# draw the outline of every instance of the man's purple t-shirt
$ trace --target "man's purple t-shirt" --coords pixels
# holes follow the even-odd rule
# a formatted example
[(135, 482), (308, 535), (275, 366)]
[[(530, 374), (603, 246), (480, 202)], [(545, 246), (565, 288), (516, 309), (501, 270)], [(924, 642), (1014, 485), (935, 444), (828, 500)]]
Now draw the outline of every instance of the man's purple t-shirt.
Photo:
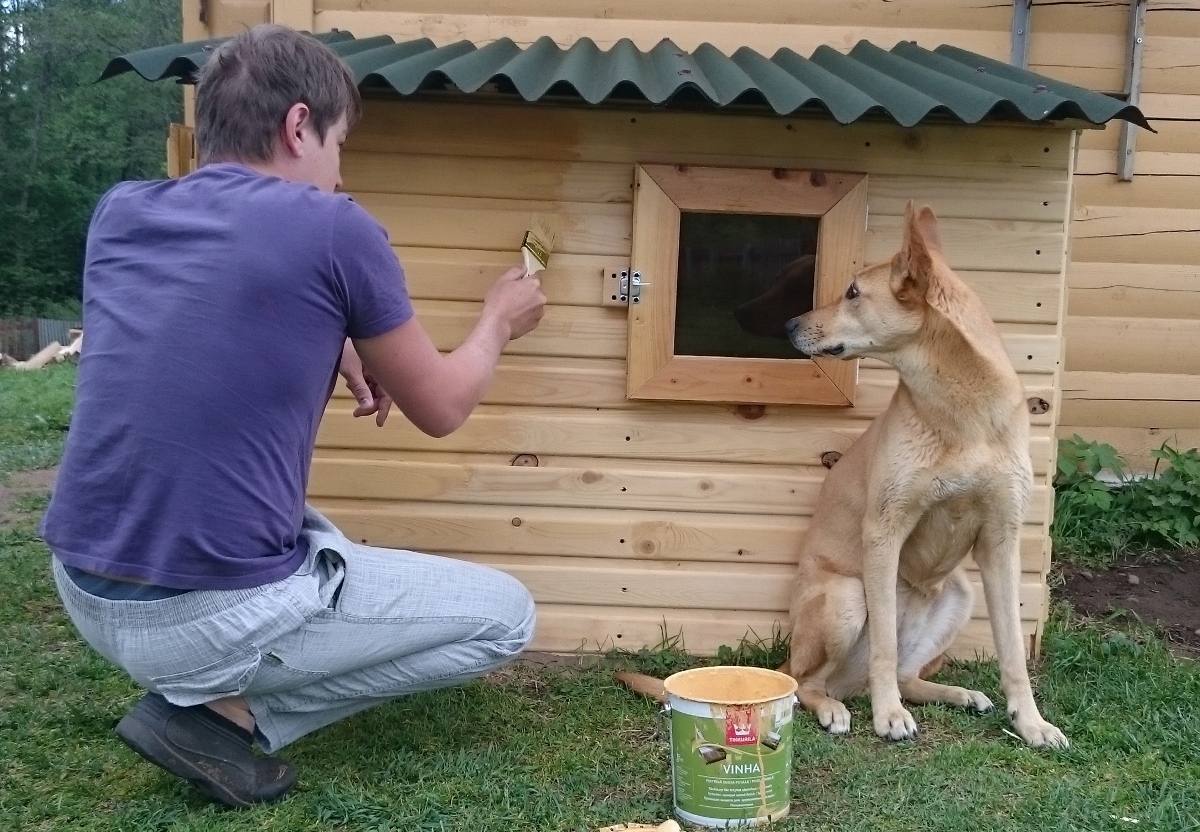
[(239, 589), (271, 582), (292, 574), (307, 555), (299, 538), (313, 446), (322, 412), (335, 383), (344, 339), (377, 337), (407, 321), (413, 315), (402, 272), (381, 226), (348, 197), (257, 173), (240, 165), (213, 163), (179, 180), (119, 184), (99, 202), (89, 231), (84, 276), (85, 348), (77, 379), (76, 404), (57, 485), (41, 532), (63, 563), (111, 578), (181, 589)]

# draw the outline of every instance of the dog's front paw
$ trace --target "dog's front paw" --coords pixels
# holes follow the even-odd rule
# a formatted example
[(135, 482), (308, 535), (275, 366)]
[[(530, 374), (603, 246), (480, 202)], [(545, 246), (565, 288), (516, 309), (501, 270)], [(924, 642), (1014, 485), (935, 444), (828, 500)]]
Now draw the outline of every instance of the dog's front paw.
[(849, 734), (851, 721), (850, 713), (843, 703), (830, 698), (827, 703), (822, 704), (818, 710), (817, 716), (820, 723), (829, 733), (836, 735)]
[(1030, 747), (1039, 748), (1064, 749), (1069, 747), (1069, 742), (1061, 730), (1038, 715), (1023, 719), (1020, 714), (1015, 714), (1014, 719), (1014, 724), (1020, 736)]
[(884, 739), (895, 741), (910, 739), (916, 737), (918, 733), (918, 729), (914, 719), (908, 711), (899, 704), (889, 709), (876, 710), (873, 717), (875, 731), (878, 736)]
[(994, 704), (987, 696), (980, 691), (965, 689), (967, 701), (965, 704), (977, 713), (986, 713), (994, 710)]

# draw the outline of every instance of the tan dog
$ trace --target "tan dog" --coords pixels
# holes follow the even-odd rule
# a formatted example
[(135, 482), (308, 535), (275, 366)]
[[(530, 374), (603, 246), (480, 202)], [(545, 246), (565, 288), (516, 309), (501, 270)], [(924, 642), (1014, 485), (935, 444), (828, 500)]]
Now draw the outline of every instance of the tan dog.
[[(1035, 703), (1026, 667), (1019, 611), (1019, 534), (1032, 485), (1026, 397), (997, 329), (977, 295), (951, 271), (942, 254), (935, 216), (927, 206), (917, 213), (909, 203), (901, 251), (890, 260), (861, 270), (841, 300), (788, 322), (792, 344), (807, 355), (879, 358), (897, 369), (901, 382), (890, 404), (827, 475), (801, 549), (791, 607), (791, 674), (799, 681), (799, 701), (832, 733), (848, 733), (851, 719), (842, 699), (863, 692), (870, 692), (875, 732), (895, 741), (916, 736), (917, 725), (902, 703), (944, 702), (985, 711), (993, 706), (983, 693), (924, 680), (972, 615), (973, 591), (960, 564), (972, 550), (981, 571), (1009, 714), (1022, 738), (1032, 746), (1066, 747), (1064, 734), (1042, 718)], [(659, 695), (650, 678), (631, 676), (621, 680), (645, 694)]]
[(1025, 661), (1019, 611), (1019, 534), (1032, 486), (1026, 397), (997, 329), (977, 295), (954, 274), (943, 257), (935, 216), (927, 206), (917, 213), (909, 203), (901, 251), (889, 261), (862, 270), (839, 302), (799, 317), (789, 325), (793, 345), (807, 354), (879, 358), (897, 369), (901, 382), (888, 408), (852, 446), (827, 476), (802, 548), (792, 605), (791, 673), (798, 680), (800, 701), (833, 734), (849, 731), (850, 715), (841, 699), (867, 689), (871, 696), (874, 726), (877, 735), (895, 740), (913, 737), (918, 728), (900, 698), (913, 703), (944, 702), (987, 711), (992, 704), (982, 693), (922, 680), (921, 669), (938, 660), (970, 618), (974, 595), (960, 564), (972, 549), (982, 576), (1009, 714), (1022, 738), (1032, 746), (1066, 747), (1065, 735), (1042, 718), (1034, 701)]

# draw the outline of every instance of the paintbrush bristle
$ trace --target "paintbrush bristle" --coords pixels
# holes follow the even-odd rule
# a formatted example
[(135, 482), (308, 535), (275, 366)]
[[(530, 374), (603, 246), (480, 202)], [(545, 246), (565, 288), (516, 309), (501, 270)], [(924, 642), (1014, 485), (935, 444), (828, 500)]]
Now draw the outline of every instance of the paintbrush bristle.
[(527, 272), (531, 274), (546, 268), (557, 239), (557, 228), (548, 218), (535, 215), (531, 219), (522, 241), (521, 247)]
[(529, 230), (539, 239), (548, 250), (553, 250), (557, 239), (557, 226), (548, 218), (540, 215), (536, 215), (530, 220)]

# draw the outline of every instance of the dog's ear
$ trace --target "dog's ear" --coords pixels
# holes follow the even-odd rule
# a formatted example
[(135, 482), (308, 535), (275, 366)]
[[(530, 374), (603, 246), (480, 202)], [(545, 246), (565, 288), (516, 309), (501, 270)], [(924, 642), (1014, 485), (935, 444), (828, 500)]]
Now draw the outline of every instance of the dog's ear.
[(933, 252), (941, 246), (937, 230), (936, 219), (927, 205), (918, 212), (911, 200), (907, 203), (902, 247), (893, 269), (892, 289), (897, 299), (903, 302), (912, 302), (924, 299), (933, 270)]
[(941, 252), (942, 246), (937, 219), (931, 207), (925, 204), (916, 215), (916, 225), (927, 248)]

